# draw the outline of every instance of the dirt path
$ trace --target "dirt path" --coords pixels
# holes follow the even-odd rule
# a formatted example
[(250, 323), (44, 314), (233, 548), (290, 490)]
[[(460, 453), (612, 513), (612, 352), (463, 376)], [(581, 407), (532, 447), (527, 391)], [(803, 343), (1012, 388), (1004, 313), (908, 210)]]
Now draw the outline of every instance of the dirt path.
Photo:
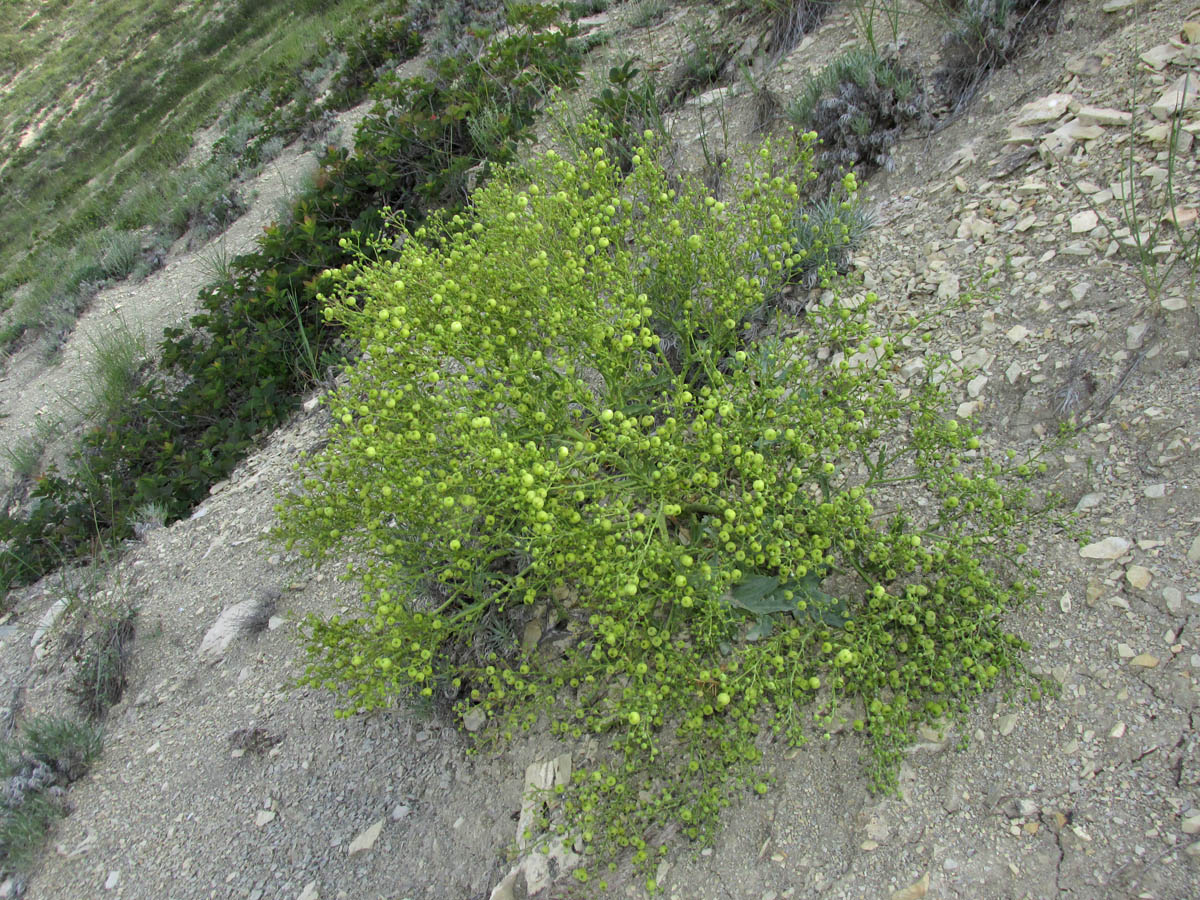
[[(1028, 664), (1058, 685), (1057, 694), (1023, 704), (999, 690), (985, 696), (960, 732), (924, 735), (902, 766), (899, 797), (870, 795), (854, 735), (841, 733), (798, 752), (764, 743), (776, 786), (764, 797), (734, 804), (712, 849), (673, 848), (658, 872), (667, 897), (760, 900), (791, 898), (1189, 898), (1200, 895), (1200, 327), (1194, 290), (1184, 281), (1151, 301), (1135, 267), (1098, 220), (1109, 215), (1120, 228), (1120, 201), (1102, 196), (1119, 177), (1129, 129), (1105, 124), (1071, 149), (1068, 167), (1041, 159), (1037, 143), (1088, 106), (1129, 110), (1131, 85), (1140, 118), (1190, 63), (1138, 75), (1138, 54), (1177, 37), (1189, 7), (1168, 3), (1135, 23), (1087, 3), (1067, 2), (1062, 29), (991, 80), (977, 109), (931, 139), (904, 143), (894, 173), (873, 183), (880, 223), (856, 262), (881, 296), (880, 324), (966, 292), (982, 270), (997, 269), (988, 292), (934, 324), (930, 343), (906, 347), (900, 370), (917, 376), (929, 351), (946, 352), (967, 375), (949, 399), (960, 415), (976, 415), (993, 447), (1030, 445), (1056, 429), (1065, 390), (1071, 385), (1097, 421), (1050, 461), (1050, 481), (1077, 506), (1096, 546), (1089, 550), (1047, 531), (1032, 550), (1046, 587), (1045, 602), (1014, 613), (1012, 626), (1032, 643)], [(296, 617), (353, 609), (355, 591), (329, 570), (313, 571), (262, 543), (277, 491), (293, 484), (292, 462), (321, 439), (325, 413), (313, 408), (284, 427), (189, 519), (150, 534), (119, 566), (113, 588), (141, 606), (134, 683), (111, 716), (103, 759), (69, 794), (73, 807), (29, 884), (29, 898), (448, 899), (487, 897), (506, 870), (526, 766), (580, 749), (536, 735), (495, 755), (468, 756), (466, 739), (438, 713), (400, 710), (367, 718), (335, 719), (332, 698), (288, 685), (303, 669)], [(31, 666), (26, 703), (30, 711), (61, 709), (70, 662), (54, 652), (31, 664), (28, 634), (57, 591), (47, 583), (24, 593), (0, 659), (10, 680)], [(237, 636), (218, 653), (200, 654), (201, 642), (222, 611), (246, 601), (273, 617), (261, 634)], [(1059, 117), (1030, 126), (1033, 144), (1009, 143), (1024, 106), (1057, 93), (1072, 95)], [(1196, 156), (1188, 154), (1177, 176), (1185, 203), (1200, 201)], [(790, 85), (809, 64), (803, 45), (779, 69), (780, 86)], [(815, 37), (835, 48), (850, 25), (835, 12)], [(1160, 145), (1136, 138), (1137, 172), (1159, 164)], [(621, 875), (609, 896), (644, 896), (641, 880)]]

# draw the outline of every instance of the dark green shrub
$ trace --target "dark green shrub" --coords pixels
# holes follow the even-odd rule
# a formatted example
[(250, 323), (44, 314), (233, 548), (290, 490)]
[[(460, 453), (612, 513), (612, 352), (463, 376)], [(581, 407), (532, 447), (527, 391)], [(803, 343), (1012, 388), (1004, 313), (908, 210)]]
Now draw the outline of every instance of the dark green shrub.
[[(120, 540), (130, 536), (139, 509), (154, 504), (173, 522), (206, 496), (211, 485), (229, 474), (262, 435), (282, 423), (316, 374), (341, 357), (338, 330), (324, 322), (317, 297), (329, 271), (346, 263), (365, 239), (380, 230), (385, 206), (419, 221), (434, 207), (459, 207), (465, 198), (468, 172), (486, 178), (491, 161), (512, 159), (550, 88), (577, 83), (581, 57), (571, 44), (572, 26), (557, 27), (553, 8), (513, 6), (511, 33), (490, 43), (476, 60), (446, 59), (435, 65), (435, 79), (387, 80), (377, 88), (377, 106), (360, 126), (355, 153), (332, 147), (323, 155), (315, 191), (297, 201), (290, 219), (266, 228), (256, 250), (230, 261), (231, 278), (206, 290), (190, 329), (168, 329), (160, 346), (161, 372), (145, 378), (118, 412), (83, 436), (72, 479), (53, 475), (35, 487), (32, 506), (0, 515), (0, 586), (30, 582), (78, 553), (86, 553), (97, 536)], [(485, 110), (500, 117), (488, 131), (490, 146), (477, 146), (470, 125)]]
[[(279, 539), (316, 559), (352, 560), (346, 572), (363, 586), (361, 612), (309, 621), (308, 683), (344, 693), (347, 714), (391, 704), (398, 697), (455, 697), (457, 713), (490, 722), (486, 735), (503, 738), (543, 720), (557, 737), (601, 740), (598, 752), (578, 761), (564, 800), (567, 832), (601, 863), (623, 855), (652, 869), (663, 828), (707, 840), (735, 784), (768, 790), (758, 769), (760, 731), (798, 743), (845, 720), (866, 736), (878, 785), (892, 784), (903, 748), (920, 725), (956, 714), (1014, 664), (1020, 641), (1004, 630), (1001, 612), (1027, 592), (1011, 562), (1021, 554), (1025, 465), (1008, 467), (983, 458), (972, 430), (942, 412), (943, 398), (932, 383), (901, 396), (889, 378), (899, 335), (875, 335), (867, 316), (873, 297), (842, 294), (805, 316), (750, 342), (744, 321), (805, 262), (791, 224), (812, 166), (811, 135), (796, 159), (767, 144), (749, 163), (728, 206), (693, 182), (670, 179), (650, 146), (637, 148), (628, 175), (603, 148), (608, 135), (598, 130), (575, 159), (548, 154), (476, 191), (470, 211), (406, 233), (397, 259), (380, 258), (392, 235), (335, 277), (325, 312), (364, 353), (329, 403), (334, 422), (326, 448), (302, 465), (300, 489), (281, 503)], [(852, 204), (857, 184), (848, 175), (843, 185)]]

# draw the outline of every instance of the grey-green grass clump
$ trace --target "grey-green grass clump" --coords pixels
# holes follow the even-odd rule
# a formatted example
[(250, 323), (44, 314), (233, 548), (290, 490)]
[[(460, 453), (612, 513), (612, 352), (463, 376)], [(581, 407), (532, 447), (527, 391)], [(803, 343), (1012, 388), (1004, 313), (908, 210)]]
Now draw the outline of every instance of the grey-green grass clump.
[[(892, 785), (901, 753), (919, 725), (962, 714), (974, 697), (1014, 667), (1021, 641), (1004, 630), (1003, 612), (1028, 591), (1019, 577), (1027, 464), (989, 461), (970, 428), (943, 414), (943, 397), (932, 383), (901, 392), (892, 382), (898, 334), (876, 334), (868, 318), (875, 295), (855, 293), (825, 266), (835, 299), (751, 342), (745, 320), (822, 248), (795, 249), (793, 219), (813, 170), (814, 135), (762, 145), (747, 164), (728, 203), (710, 196), (701, 184), (667, 176), (648, 132), (626, 175), (603, 148), (607, 135), (595, 129), (577, 157), (547, 153), (474, 193), (471, 212), (416, 230), (392, 258), (342, 269), (326, 307), (363, 353), (328, 403), (335, 419), (326, 448), (300, 464), (301, 488), (281, 501), (277, 538), (317, 559), (350, 558), (347, 574), (362, 586), (362, 610), (352, 615), (309, 619), (306, 683), (343, 693), (347, 715), (413, 697), (452, 696), (457, 714), (486, 717), (485, 735), (500, 739), (540, 724), (564, 740), (592, 737), (600, 742), (564, 791), (562, 830), (583, 842), (592, 870), (625, 858), (649, 868), (660, 852), (664, 826), (705, 841), (737, 785), (768, 790), (759, 765), (763, 747), (776, 740), (799, 744), (844, 720), (863, 733), (875, 783)], [(848, 175), (842, 185), (852, 208), (858, 183)]]

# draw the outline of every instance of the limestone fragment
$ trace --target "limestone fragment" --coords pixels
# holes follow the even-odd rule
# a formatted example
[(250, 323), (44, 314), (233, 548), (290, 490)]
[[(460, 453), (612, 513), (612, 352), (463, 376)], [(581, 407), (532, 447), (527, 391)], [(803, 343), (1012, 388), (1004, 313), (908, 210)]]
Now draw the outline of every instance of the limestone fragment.
[(1080, 550), (1080, 556), (1087, 559), (1108, 560), (1114, 560), (1120, 558), (1131, 548), (1132, 544), (1129, 540), (1118, 536), (1111, 536), (1087, 545)]

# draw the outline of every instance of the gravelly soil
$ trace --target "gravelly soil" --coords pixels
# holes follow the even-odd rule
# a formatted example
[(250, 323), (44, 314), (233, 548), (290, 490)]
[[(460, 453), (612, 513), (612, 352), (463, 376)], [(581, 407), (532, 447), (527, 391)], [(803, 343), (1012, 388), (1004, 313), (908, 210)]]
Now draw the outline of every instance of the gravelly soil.
[[(712, 849), (675, 848), (658, 875), (669, 897), (688, 898), (1189, 898), (1200, 894), (1200, 751), (1197, 746), (1200, 691), (1200, 324), (1195, 289), (1185, 278), (1151, 297), (1131, 260), (1099, 218), (1122, 228), (1120, 202), (1102, 197), (1120, 177), (1131, 130), (1109, 124), (1054, 158), (1038, 154), (1039, 143), (1086, 105), (1130, 111), (1151, 125), (1148, 108), (1196, 57), (1146, 72), (1137, 55), (1177, 37), (1189, 7), (1164, 3), (1135, 20), (1088, 3), (1066, 3), (1061, 28), (991, 79), (974, 110), (937, 134), (902, 145), (894, 172), (871, 182), (880, 221), (856, 263), (881, 296), (879, 323), (962, 295), (984, 269), (997, 269), (987, 292), (933, 323), (931, 343), (910, 347), (900, 362), (914, 378), (927, 351), (948, 352), (965, 377), (948, 380), (951, 407), (982, 422), (990, 445), (1026, 447), (1057, 429), (1066, 388), (1076, 385), (1075, 413), (1091, 423), (1072, 445), (1050, 454), (1048, 483), (1079, 505), (1092, 540), (1123, 538), (1108, 559), (1083, 558), (1078, 544), (1047, 531), (1032, 551), (1044, 577), (1045, 599), (1014, 614), (1011, 626), (1030, 641), (1029, 666), (1059, 684), (1058, 695), (1023, 704), (999, 690), (983, 697), (961, 734), (927, 734), (907, 757), (896, 798), (870, 794), (854, 736), (841, 734), (798, 751), (767, 747), (776, 786), (764, 797), (734, 804)], [(469, 756), (467, 739), (437, 712), (399, 710), (360, 719), (335, 719), (331, 697), (287, 686), (302, 668), (296, 617), (353, 608), (354, 591), (331, 571), (312, 572), (262, 542), (276, 491), (292, 482), (291, 462), (321, 441), (325, 413), (315, 407), (282, 429), (188, 520), (152, 533), (125, 557), (110, 586), (141, 606), (133, 686), (111, 716), (103, 759), (70, 793), (74, 812), (60, 824), (28, 887), (32, 898), (486, 898), (507, 869), (526, 766), (572, 749), (536, 735), (492, 755)], [(50, 581), (24, 593), (0, 655), (5, 681), (26, 684), (27, 711), (60, 709), (70, 662), (57, 651), (31, 662), (28, 635), (58, 594)], [(275, 609), (270, 628), (235, 640), (214, 662), (197, 651), (220, 611), (249, 598)], [(811, 41), (798, 47), (771, 76), (782, 92), (811, 66), (814, 47), (828, 54), (853, 32), (837, 9)], [(1075, 108), (1031, 129), (1032, 143), (1006, 143), (1023, 107), (1055, 93), (1069, 93)], [(1177, 167), (1177, 203), (1194, 207), (1200, 198), (1195, 154), (1188, 150)], [(1133, 137), (1138, 188), (1146, 191), (1163, 145)], [(722, 96), (735, 129), (746, 97), (735, 89)], [(642, 896), (641, 880), (619, 876), (614, 896)], [(699, 122), (695, 103), (678, 118), (680, 135)], [(614, 13), (615, 45), (635, 39)], [(382, 823), (369, 850), (354, 842)]]

